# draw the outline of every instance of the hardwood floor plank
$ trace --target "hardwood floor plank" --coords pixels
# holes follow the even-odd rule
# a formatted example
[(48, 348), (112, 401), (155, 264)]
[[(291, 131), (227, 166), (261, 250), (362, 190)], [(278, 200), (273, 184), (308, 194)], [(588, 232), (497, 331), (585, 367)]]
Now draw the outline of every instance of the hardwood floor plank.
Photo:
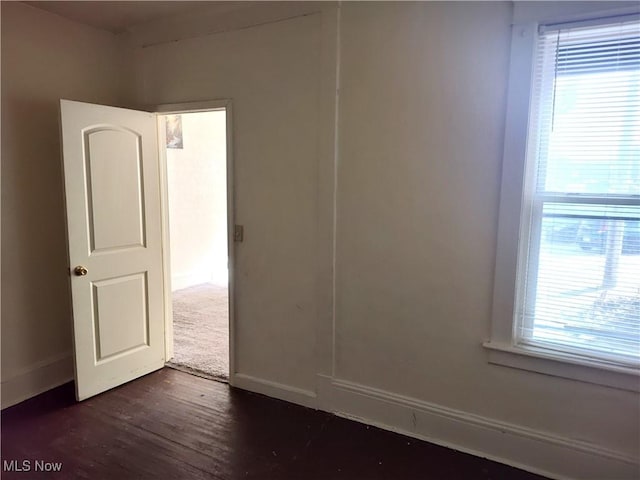
[[(29, 472), (3, 471), (3, 479), (211, 479), (218, 480), (253, 479), (281, 480), (288, 479), (495, 479), (534, 480), (542, 477), (490, 461), (281, 401), (231, 388), (227, 385), (170, 369), (164, 369), (80, 403), (75, 403), (72, 385), (65, 385), (2, 412), (2, 462), (29, 460), (31, 468)], [(63, 463), (61, 472), (34, 472), (35, 460)]]

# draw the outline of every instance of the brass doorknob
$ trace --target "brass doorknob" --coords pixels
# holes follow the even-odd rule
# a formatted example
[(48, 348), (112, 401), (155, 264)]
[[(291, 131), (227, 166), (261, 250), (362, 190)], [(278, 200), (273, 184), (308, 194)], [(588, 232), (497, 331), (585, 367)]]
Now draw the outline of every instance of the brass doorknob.
[(75, 267), (74, 272), (76, 276), (83, 276), (87, 275), (88, 271), (86, 267), (80, 265)]

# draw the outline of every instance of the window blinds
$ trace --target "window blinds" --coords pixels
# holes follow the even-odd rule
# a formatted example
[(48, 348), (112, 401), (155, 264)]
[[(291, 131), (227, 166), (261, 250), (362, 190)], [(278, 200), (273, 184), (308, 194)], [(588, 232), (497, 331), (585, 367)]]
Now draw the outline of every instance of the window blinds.
[(640, 362), (640, 23), (636, 17), (602, 25), (542, 30), (539, 36), (534, 68), (532, 111), (529, 133), (525, 203), (526, 235), (528, 241), (520, 253), (525, 258), (517, 323), (517, 340), (522, 343), (542, 346), (636, 367)]

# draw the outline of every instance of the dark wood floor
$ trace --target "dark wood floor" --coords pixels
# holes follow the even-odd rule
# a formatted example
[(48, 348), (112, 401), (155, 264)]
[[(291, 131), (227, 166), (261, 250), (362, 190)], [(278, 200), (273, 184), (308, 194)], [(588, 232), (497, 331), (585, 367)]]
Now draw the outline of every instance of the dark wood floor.
[[(186, 479), (455, 479), (531, 480), (543, 478), (510, 467), (320, 412), (231, 388), (225, 384), (200, 378), (170, 369), (165, 369), (81, 403), (74, 403), (72, 384), (63, 386), (2, 412), (2, 462), (29, 460), (30, 472), (2, 472), (3, 479)], [(35, 460), (63, 463), (60, 473), (35, 471)]]

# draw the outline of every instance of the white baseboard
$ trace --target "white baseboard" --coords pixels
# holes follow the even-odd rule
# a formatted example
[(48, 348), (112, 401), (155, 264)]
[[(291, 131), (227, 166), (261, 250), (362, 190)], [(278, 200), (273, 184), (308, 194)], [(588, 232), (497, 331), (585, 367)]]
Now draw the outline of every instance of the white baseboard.
[(188, 272), (190, 273), (178, 274), (172, 275), (171, 280), (171, 290), (174, 291), (179, 290), (193, 286), (212, 282), (212, 276), (210, 272)]
[(534, 473), (557, 479), (637, 479), (640, 471), (638, 459), (624, 453), (609, 450), (596, 445), (459, 411), (389, 392), (319, 375), (318, 380), (318, 407), (340, 416), (427, 441), (436, 444), (519, 468)]
[(232, 384), (235, 387), (293, 403), (310, 408), (317, 408), (316, 396), (315, 392), (298, 388), (283, 384), (257, 378), (249, 375), (237, 373), (233, 375)]
[(2, 379), (0, 392), (1, 404), (2, 409), (9, 407), (51, 389), (59, 386), (73, 380), (74, 376), (73, 371), (73, 357), (71, 352), (65, 352), (65, 353), (51, 357), (13, 374), (7, 378)]
[(317, 393), (241, 374), (235, 374), (234, 386), (263, 394), (308, 407), (330, 412), (342, 417), (405, 435), (551, 478), (562, 480), (568, 479), (593, 480), (635, 479), (640, 478), (640, 467), (637, 457), (626, 453), (609, 450), (598, 445), (504, 422), (437, 405), (413, 398), (322, 375), (317, 375)]

